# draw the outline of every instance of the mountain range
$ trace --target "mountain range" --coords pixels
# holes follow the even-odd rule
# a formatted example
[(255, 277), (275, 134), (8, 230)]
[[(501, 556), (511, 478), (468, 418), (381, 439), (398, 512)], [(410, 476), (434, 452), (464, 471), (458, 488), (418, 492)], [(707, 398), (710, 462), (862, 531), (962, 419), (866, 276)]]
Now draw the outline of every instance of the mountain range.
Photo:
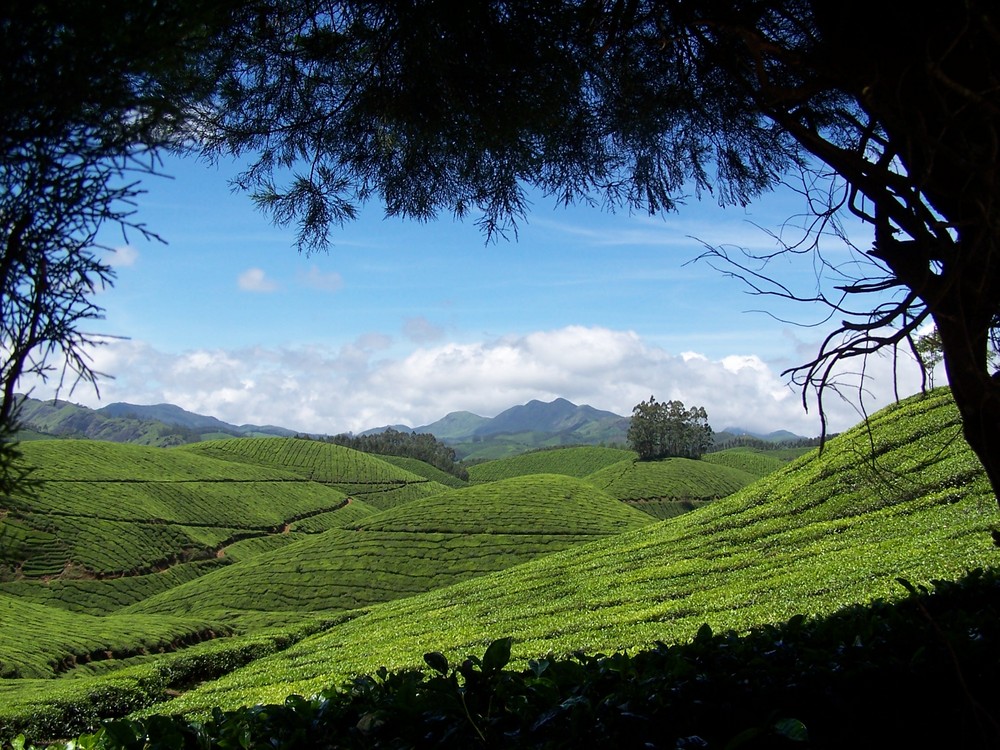
[(295, 436), (297, 431), (275, 426), (233, 425), (213, 417), (196, 414), (171, 404), (139, 405), (117, 402), (98, 409), (93, 409), (62, 400), (44, 401), (22, 396), (20, 416), (22, 427), (21, 439), (58, 437), (65, 438), (86, 438), (116, 442), (163, 446), (177, 445), (215, 438), (239, 436)]
[[(558, 398), (551, 402), (533, 400), (525, 404), (511, 407), (492, 418), (483, 417), (467, 411), (452, 412), (436, 422), (414, 428), (394, 424), (393, 429), (406, 432), (429, 433), (445, 442), (464, 442), (472, 439), (498, 435), (531, 432), (541, 432), (557, 434), (570, 434), (581, 433), (588, 436), (598, 433), (605, 433), (614, 438), (624, 441), (629, 422), (628, 418), (586, 405), (579, 406), (563, 398)], [(364, 434), (380, 432), (388, 427), (369, 429)], [(590, 442), (585, 439), (577, 442)]]
[[(586, 405), (577, 405), (563, 398), (558, 398), (550, 402), (535, 400), (509, 408), (491, 419), (466, 411), (452, 412), (436, 422), (417, 427), (398, 424), (369, 429), (360, 434), (370, 434), (392, 429), (402, 432), (428, 433), (455, 448), (457, 454), (464, 459), (496, 459), (533, 449), (583, 444), (626, 445), (629, 421), (627, 417)], [(785, 430), (762, 434), (737, 427), (728, 427), (715, 435), (718, 443), (746, 437), (769, 442), (800, 441), (802, 437)]]
[[(397, 424), (370, 429), (360, 434), (370, 434), (392, 429), (402, 432), (428, 433), (453, 447), (460, 458), (487, 459), (498, 458), (540, 448), (582, 444), (625, 445), (630, 418), (586, 405), (577, 405), (561, 397), (549, 402), (534, 400), (508, 409), (491, 418), (464, 411), (453, 412), (432, 423), (416, 427)], [(57, 437), (84, 438), (162, 446), (177, 445), (230, 436), (294, 436), (298, 431), (271, 425), (231, 424), (213, 417), (194, 413), (172, 404), (140, 405), (117, 402), (95, 410), (62, 400), (41, 401), (24, 396), (21, 411), (24, 439)], [(719, 442), (741, 436), (748, 436), (773, 442), (800, 439), (785, 430), (763, 435), (731, 427), (716, 434)]]

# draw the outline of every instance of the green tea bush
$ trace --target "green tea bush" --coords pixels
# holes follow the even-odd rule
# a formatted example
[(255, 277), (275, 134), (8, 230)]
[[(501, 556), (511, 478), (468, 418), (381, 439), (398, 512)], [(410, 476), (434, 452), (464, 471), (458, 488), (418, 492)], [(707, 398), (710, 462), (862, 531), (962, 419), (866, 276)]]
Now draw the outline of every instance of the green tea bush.
[(706, 624), (688, 644), (663, 644), (632, 654), (584, 654), (533, 659), (525, 670), (510, 670), (511, 639), (492, 642), (481, 657), (469, 656), (453, 664), (440, 652), (426, 653), (423, 669), (379, 670), (308, 698), (293, 695), (278, 705), (259, 705), (226, 712), (218, 710), (200, 720), (158, 715), (117, 721), (66, 748), (394, 748), (470, 747), (521, 748), (631, 747), (658, 748), (996, 747), (1000, 742), (1000, 686), (994, 669), (1000, 660), (1000, 575), (975, 571), (957, 582), (935, 582), (931, 591), (911, 587), (909, 599), (851, 606), (824, 618), (795, 617), (781, 625), (758, 627), (746, 634), (714, 633)]

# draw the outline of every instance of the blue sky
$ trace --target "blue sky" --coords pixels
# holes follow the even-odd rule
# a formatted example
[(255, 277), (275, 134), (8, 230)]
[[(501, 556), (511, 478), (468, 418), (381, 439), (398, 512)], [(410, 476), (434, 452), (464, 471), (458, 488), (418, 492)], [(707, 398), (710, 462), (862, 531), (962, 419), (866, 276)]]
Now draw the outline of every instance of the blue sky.
[[(93, 351), (93, 367), (111, 376), (100, 381), (100, 397), (86, 386), (58, 395), (93, 407), (109, 402), (170, 403), (236, 423), (277, 424), (313, 433), (331, 433), (395, 423), (421, 426), (459, 409), (489, 416), (525, 400), (563, 398), (624, 414), (648, 395), (705, 406), (716, 429), (733, 424), (756, 430), (788, 429), (811, 436), (820, 430), (814, 408), (808, 415), (780, 372), (813, 353), (824, 330), (798, 327), (753, 310), (765, 309), (798, 322), (815, 322), (823, 311), (806, 305), (793, 308), (748, 295), (744, 287), (704, 262), (691, 263), (702, 251), (701, 241), (771, 250), (777, 245), (767, 232), (802, 210), (801, 198), (789, 192), (773, 193), (747, 209), (719, 209), (709, 195), (664, 218), (583, 206), (561, 208), (539, 196), (515, 240), (487, 243), (473, 221), (455, 222), (448, 217), (425, 223), (383, 218), (380, 205), (367, 205), (358, 220), (333, 233), (330, 252), (303, 256), (294, 247), (294, 230), (272, 226), (245, 195), (232, 193), (227, 182), (237, 169), (172, 159), (163, 166), (170, 178), (147, 178), (137, 217), (169, 243), (164, 245), (118, 234), (104, 237), (116, 251), (117, 285), (98, 296), (107, 318), (96, 326), (101, 333), (123, 337)], [(887, 363), (873, 362), (868, 408), (878, 408), (892, 397)], [(782, 280), (806, 289), (815, 284), (812, 264), (781, 262), (775, 267)], [(829, 408), (833, 430), (844, 429), (859, 420), (857, 405), (832, 399)], [(903, 371), (900, 390), (912, 393), (918, 382), (914, 366)], [(47, 399), (53, 389), (39, 384), (32, 395)], [(863, 247), (870, 242), (862, 230), (856, 243)], [(828, 252), (844, 253), (832, 242)]]

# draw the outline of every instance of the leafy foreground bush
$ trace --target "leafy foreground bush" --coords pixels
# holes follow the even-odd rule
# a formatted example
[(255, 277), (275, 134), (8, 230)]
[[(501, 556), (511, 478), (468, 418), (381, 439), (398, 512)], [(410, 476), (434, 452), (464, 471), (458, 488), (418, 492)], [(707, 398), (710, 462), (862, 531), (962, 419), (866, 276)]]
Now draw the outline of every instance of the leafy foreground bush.
[(214, 715), (203, 721), (163, 716), (119, 720), (65, 748), (255, 748), (559, 747), (738, 748), (769, 747), (1000, 747), (1000, 571), (974, 571), (958, 582), (934, 582), (932, 591), (901, 582), (910, 592), (908, 599), (851, 607), (820, 620), (797, 616), (783, 625), (758, 628), (746, 635), (715, 634), (705, 625), (691, 644), (660, 646), (634, 655), (551, 657), (531, 661), (526, 671), (509, 671), (510, 639), (494, 641), (481, 659), (472, 657), (453, 667), (440, 652), (425, 655), (427, 669), (364, 676), (310, 699), (292, 696), (282, 705), (256, 706)]

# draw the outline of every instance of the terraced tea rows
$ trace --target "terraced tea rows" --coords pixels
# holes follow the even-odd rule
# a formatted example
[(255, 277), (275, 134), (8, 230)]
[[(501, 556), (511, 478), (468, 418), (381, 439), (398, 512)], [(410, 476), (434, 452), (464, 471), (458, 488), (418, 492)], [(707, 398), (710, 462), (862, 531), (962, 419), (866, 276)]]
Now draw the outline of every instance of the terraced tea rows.
[(95, 616), (106, 615), (155, 595), (169, 590), (227, 564), (229, 560), (222, 558), (214, 558), (185, 565), (177, 565), (159, 573), (102, 580), (69, 578), (42, 582), (24, 579), (12, 581), (0, 582), (0, 594), (8, 594), (21, 600)]
[[(48, 676), (49, 680), (0, 679), (0, 728), (95, 716), (93, 706), (140, 707), (200, 680), (210, 680), (162, 709), (202, 711), (316, 690), (379, 667), (419, 666), (424, 652), (440, 650), (457, 660), (501, 636), (514, 636), (517, 659), (580, 649), (609, 651), (689, 638), (706, 620), (716, 630), (773, 622), (797, 613), (826, 613), (844, 604), (903, 593), (894, 579), (955, 578), (969, 568), (996, 563), (989, 529), (997, 522), (996, 504), (979, 466), (960, 440), (959, 419), (945, 391), (875, 415), (870, 432), (860, 428), (831, 442), (821, 457), (814, 453), (722, 500), (727, 484), (746, 485), (754, 475), (723, 464), (747, 461), (743, 456), (697, 461), (617, 462), (583, 478), (527, 475), (450, 490), (424, 476), (332, 445), (293, 440), (231, 441), (127, 456), (115, 469), (81, 468), (94, 487), (121, 488), (122, 505), (111, 492), (100, 496), (107, 513), (59, 488), (45, 500), (44, 510), (23, 503), (0, 510), (0, 539), (8, 578), (19, 565), (21, 579), (0, 583), (5, 633), (0, 656), (8, 674)], [(71, 557), (105, 565), (104, 556), (136, 557), (183, 540), (185, 554), (216, 550), (222, 557), (169, 565), (163, 573), (100, 580)], [(191, 665), (211, 651), (209, 678), (177, 656), (152, 656), (153, 652), (231, 630), (273, 634), (280, 625), (282, 635), (257, 652), (237, 636), (193, 647)], [(698, 510), (657, 525), (627, 503), (706, 505)], [(200, 485), (222, 505), (222, 524), (199, 521), (211, 512), (203, 495), (184, 500), (181, 493)], [(221, 675), (319, 628), (329, 628), (283, 653)], [(86, 490), (88, 483), (49, 466), (50, 484)], [(256, 487), (269, 498), (226, 493), (225, 484)], [(22, 577), (24, 569), (60, 571), (49, 583)], [(145, 461), (157, 482), (128, 482)], [(198, 461), (216, 482), (204, 481), (186, 461)], [(253, 452), (269, 457), (267, 466), (251, 466)], [(102, 661), (59, 672), (90, 657)], [(89, 460), (110, 449), (87, 447)], [(5, 625), (14, 619), (26, 625), (9, 633)], [(282, 487), (301, 488), (284, 500)]]
[(293, 519), (337, 506), (346, 496), (335, 489), (296, 478), (273, 478), (263, 481), (232, 477), (224, 480), (147, 481), (135, 479), (127, 481), (46, 481), (35, 497), (10, 502), (11, 509), (53, 516), (61, 515), (117, 522), (138, 523), (151, 521), (189, 526), (218, 526), (264, 530), (285, 524)]
[(390, 463), (375, 456), (330, 443), (292, 438), (272, 438), (248, 439), (244, 438), (206, 442), (184, 446), (178, 450), (238, 463), (269, 466), (293, 473), (310, 481), (329, 485), (348, 495), (361, 498), (374, 507), (382, 509), (402, 504), (447, 489), (443, 485)]
[(27, 442), (21, 445), (25, 464), (36, 468), (32, 477), (45, 481), (125, 481), (136, 480), (148, 482), (162, 481), (175, 482), (190, 480), (204, 481), (233, 479), (267, 481), (279, 478), (295, 479), (295, 474), (275, 472), (278, 467), (247, 464), (236, 473), (230, 464), (212, 459), (204, 454), (177, 449), (162, 449), (126, 444), (84, 440), (45, 440)]
[(174, 648), (183, 642), (194, 643), (216, 636), (220, 625), (204, 620), (166, 617), (120, 616), (95, 617), (42, 605), (0, 593), (0, 620), (3, 624), (4, 637), (0, 641), (0, 678), (50, 678), (82, 661), (101, 660)]
[(549, 474), (537, 474), (451, 491), (410, 503), (404, 507), (375, 515), (361, 522), (359, 528), (363, 530), (398, 531), (431, 530), (462, 534), (476, 533), (549, 534), (607, 535), (649, 524), (649, 519), (620, 503), (583, 480)]
[(452, 490), (367, 517), (348, 528), (331, 531), (195, 580), (135, 605), (130, 612), (171, 614), (263, 610), (300, 611), (347, 610), (422, 592), (518, 564), (584, 542), (650, 524), (650, 518), (625, 506), (579, 480), (544, 475), (518, 478), (493, 485)]
[(578, 478), (582, 478), (599, 470), (622, 461), (636, 459), (636, 454), (632, 451), (594, 446), (576, 446), (565, 448), (551, 449), (526, 453), (511, 457), (487, 462), (470, 467), (469, 472), (470, 481), (475, 483), (490, 482), (533, 474), (559, 474)]
[(785, 466), (789, 461), (766, 452), (743, 448), (733, 448), (727, 450), (705, 454), (701, 460), (709, 463), (737, 469), (759, 478), (775, 472)]
[(426, 478), (397, 467), (374, 456), (325, 442), (291, 438), (239, 438), (234, 439), (204, 442), (181, 447), (176, 451), (259, 467), (271, 467), (293, 473), (303, 478), (322, 483), (342, 483), (384, 485), (426, 482)]
[(553, 535), (469, 534), (331, 531), (326, 534), (215, 572), (139, 603), (127, 611), (145, 614), (171, 614), (198, 613), (232, 617), (234, 613), (254, 613), (262, 611), (301, 612), (341, 612), (420, 593), (511, 566), (593, 539), (590, 535), (557, 534)]
[(422, 461), (414, 458), (397, 456), (377, 455), (379, 459), (417, 475), (451, 488), (457, 488), (466, 486), (468, 482)]
[[(545, 557), (517, 567), (410, 598), (378, 605), (272, 659), (265, 659), (176, 700), (170, 710), (194, 710), (281, 699), (290, 692), (309, 693), (358, 673), (420, 664), (423, 652), (440, 650), (457, 660), (499, 637), (513, 635), (518, 658), (582, 649), (608, 652), (691, 637), (705, 621), (717, 631), (783, 620), (797, 613), (828, 613), (845, 604), (905, 594), (895, 579), (901, 575), (917, 583), (936, 578), (955, 578), (974, 567), (995, 564), (997, 553), (989, 533), (997, 518), (996, 502), (974, 457), (958, 439), (942, 447), (941, 437), (960, 429), (957, 413), (946, 394), (937, 393), (926, 399), (912, 399), (876, 419), (874, 439), (860, 428), (830, 443), (822, 457), (812, 454), (731, 497), (670, 521)], [(872, 443), (881, 458), (870, 471), (858, 460)]]
[[(312, 533), (357, 519), (371, 508), (357, 503), (347, 512), (347, 496), (335, 487), (309, 481), (300, 474), (277, 467), (222, 461), (195, 452), (81, 441), (37, 441), (24, 444), (24, 462), (39, 467), (36, 473), (42, 483), (34, 496), (7, 499), (5, 515), (0, 520), (0, 541), (4, 549), (0, 572), (6, 567), (6, 577), (48, 578), (57, 576), (102, 577), (145, 574), (191, 560), (225, 554), (225, 547), (248, 538), (282, 534), (285, 542), (293, 540), (287, 533)], [(342, 520), (332, 521), (338, 512), (346, 513)]]
[(679, 458), (670, 458), (654, 461), (623, 461), (589, 475), (586, 480), (617, 499), (628, 502), (658, 499), (681, 500), (704, 500), (721, 498), (733, 493), (754, 481), (756, 477), (744, 471), (699, 460)]

